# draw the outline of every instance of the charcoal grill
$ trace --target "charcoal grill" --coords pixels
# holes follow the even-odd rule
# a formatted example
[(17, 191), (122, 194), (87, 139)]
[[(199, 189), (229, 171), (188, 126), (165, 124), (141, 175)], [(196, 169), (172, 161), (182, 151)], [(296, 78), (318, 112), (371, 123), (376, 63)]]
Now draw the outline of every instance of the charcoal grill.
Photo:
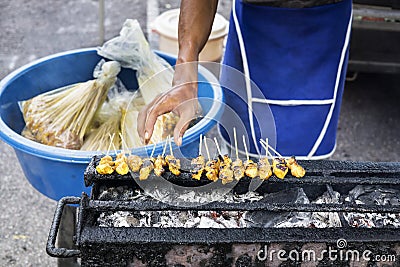
[[(107, 200), (99, 200), (100, 188), (127, 185), (133, 189), (138, 187), (131, 175), (98, 175), (94, 169), (101, 156), (95, 156), (87, 167), (84, 177), (86, 186), (92, 186), (91, 196), (83, 193), (81, 197), (66, 197), (60, 200), (57, 206), (47, 245), (47, 254), (56, 257), (81, 257), (81, 266), (169, 266), (167, 258), (170, 252), (185, 247), (204, 254), (213, 254), (199, 266), (266, 266), (266, 262), (259, 260), (255, 256), (260, 248), (276, 243), (286, 248), (299, 248), (308, 243), (318, 243), (335, 246), (338, 239), (346, 239), (348, 249), (364, 250), (367, 248), (375, 254), (399, 254), (395, 251), (400, 247), (400, 232), (398, 228), (387, 227), (379, 228), (355, 228), (347, 225), (337, 228), (265, 228), (257, 227), (225, 229), (131, 227), (100, 227), (96, 225), (96, 220), (101, 212), (120, 211), (148, 211), (185, 210), (190, 209), (179, 206), (173, 206), (154, 200), (139, 201)], [(357, 185), (370, 185), (389, 186), (395, 189), (400, 189), (400, 163), (351, 162), (347, 161), (300, 161), (307, 171), (307, 175), (300, 179), (289, 176), (282, 180), (272, 177), (263, 183), (257, 190), (260, 194), (277, 192), (295, 187), (302, 187), (309, 198), (314, 199), (325, 191), (327, 184), (340, 194), (345, 194)], [(229, 203), (218, 201), (196, 207), (191, 207), (190, 210), (237, 211), (258, 211), (278, 213), (285, 212), (327, 212), (390, 213), (400, 213), (400, 205), (313, 204), (274, 203), (276, 202), (260, 201), (248, 203)], [(55, 248), (55, 242), (64, 206), (68, 204), (79, 204), (76, 226), (75, 241), (77, 249)], [(172, 182), (187, 186), (196, 186), (207, 183), (207, 179), (192, 180), (189, 173), (184, 172), (178, 177), (166, 172), (164, 178)], [(248, 190), (249, 178), (243, 178), (233, 189), (236, 193), (241, 194)], [(341, 260), (334, 263), (325, 258), (320, 260), (319, 266), (349, 266), (349, 262)], [(192, 266), (189, 258), (181, 257), (185, 260), (176, 266)], [(390, 266), (400, 266), (400, 260), (398, 255), (395, 262)], [(297, 266), (295, 262), (289, 262), (282, 266)], [(371, 261), (368, 266), (374, 266), (375, 263)]]

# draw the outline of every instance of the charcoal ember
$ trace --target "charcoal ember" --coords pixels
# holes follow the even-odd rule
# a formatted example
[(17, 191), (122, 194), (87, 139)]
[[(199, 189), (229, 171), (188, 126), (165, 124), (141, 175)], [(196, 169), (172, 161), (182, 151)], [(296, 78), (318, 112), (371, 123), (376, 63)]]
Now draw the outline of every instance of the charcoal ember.
[[(314, 227), (318, 228), (337, 227), (341, 227), (342, 225), (339, 215), (337, 212), (313, 212), (311, 218), (311, 226)], [(332, 203), (333, 204), (341, 204), (340, 197), (340, 193), (334, 191), (330, 185), (327, 185), (327, 191), (323, 193), (323, 195), (317, 198), (313, 203), (320, 204)]]
[(100, 193), (98, 197), (98, 200), (106, 201), (113, 200), (118, 200), (116, 201), (123, 200), (132, 200), (140, 198), (142, 195), (140, 191), (141, 190), (133, 190), (126, 186), (110, 187), (102, 186), (99, 191)]
[[(362, 205), (400, 205), (400, 191), (392, 188), (381, 186), (366, 186), (358, 185), (350, 191), (348, 196), (345, 198), (345, 202)], [(351, 227), (368, 228), (380, 228), (389, 226), (391, 227), (400, 228), (400, 213), (364, 213), (350, 212), (343, 215), (345, 219)]]
[[(310, 223), (310, 213), (292, 212), (275, 212), (256, 211), (252, 212), (245, 213), (247, 223), (249, 227), (288, 227), (303, 226), (307, 227)], [(291, 188), (291, 189), (280, 191), (275, 193), (265, 194), (263, 197), (263, 201), (274, 203), (292, 203), (305, 204), (310, 202), (302, 188)]]
[(97, 225), (101, 227), (156, 227), (165, 228), (172, 227), (195, 228), (242, 228), (246, 227), (246, 222), (244, 218), (243, 212), (237, 211), (222, 212), (210, 211), (143, 211), (137, 212), (117, 211), (115, 212), (102, 212), (97, 220)]

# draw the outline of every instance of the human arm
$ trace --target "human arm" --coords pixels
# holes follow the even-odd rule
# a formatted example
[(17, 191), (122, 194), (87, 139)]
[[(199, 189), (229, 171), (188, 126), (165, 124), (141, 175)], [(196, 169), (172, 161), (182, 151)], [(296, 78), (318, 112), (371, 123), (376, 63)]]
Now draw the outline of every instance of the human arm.
[(154, 125), (158, 116), (171, 111), (178, 115), (180, 118), (174, 129), (174, 139), (178, 146), (182, 144), (182, 137), (188, 126), (191, 120), (195, 118), (198, 109), (197, 92), (197, 77), (198, 67), (197, 63), (199, 54), (205, 45), (211, 32), (213, 22), (217, 7), (218, 0), (182, 0), (180, 10), (178, 34), (179, 50), (171, 89), (158, 96), (141, 110), (138, 117), (138, 133), (142, 140), (147, 144), (151, 137)]

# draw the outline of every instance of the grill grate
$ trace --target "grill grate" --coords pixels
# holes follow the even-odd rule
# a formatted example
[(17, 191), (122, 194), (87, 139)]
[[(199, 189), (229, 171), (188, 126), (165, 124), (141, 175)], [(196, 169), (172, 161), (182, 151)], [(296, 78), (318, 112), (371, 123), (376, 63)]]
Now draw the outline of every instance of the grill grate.
[[(153, 211), (184, 210), (243, 211), (259, 211), (278, 214), (285, 212), (336, 212), (341, 215), (346, 212), (369, 213), (400, 213), (400, 205), (363, 205), (347, 203), (339, 204), (314, 204), (278, 203), (266, 198), (255, 202), (233, 203), (218, 201), (195, 207), (172, 206), (155, 200), (99, 200), (100, 188), (107, 188), (119, 186), (127, 186), (133, 189), (138, 188), (134, 175), (98, 175), (94, 168), (101, 157), (95, 155), (84, 173), (85, 184), (92, 187), (91, 197), (83, 193), (80, 201), (76, 235), (76, 244), (80, 251), (83, 266), (125, 266), (137, 260), (149, 266), (167, 266), (168, 256), (178, 246), (189, 248), (200, 245), (205, 255), (212, 250), (213, 257), (206, 262), (212, 266), (229, 266), (240, 260), (228, 257), (239, 247), (245, 248), (250, 245), (260, 248), (272, 243), (285, 244), (290, 247), (298, 247), (310, 243), (319, 243), (327, 245), (334, 245), (338, 239), (346, 239), (349, 248), (361, 249), (367, 245), (369, 249), (377, 253), (385, 248), (388, 253), (393, 252), (395, 247), (400, 247), (400, 230), (392, 227), (374, 228), (356, 228), (349, 226), (326, 228), (305, 228), (301, 227), (283, 228), (264, 228), (258, 227), (217, 229), (185, 228), (127, 227), (100, 227), (96, 225), (96, 220), (101, 212), (125, 211)], [(330, 185), (333, 189), (341, 194), (346, 194), (357, 185), (389, 186), (400, 191), (400, 163), (349, 162), (345, 161), (300, 161), (307, 171), (306, 177), (300, 179), (289, 176), (283, 180), (273, 177), (263, 183), (256, 191), (261, 194), (270, 193), (301, 186), (308, 197), (314, 199), (326, 191), (326, 185)], [(163, 177), (171, 182), (186, 186), (197, 186), (209, 183), (208, 179), (193, 180), (189, 172), (183, 172), (179, 178), (167, 172)], [(244, 178), (236, 184), (233, 190), (237, 193), (246, 193), (250, 182), (250, 178)], [(238, 266), (265, 266), (264, 262), (258, 261), (255, 256), (242, 253), (240, 257), (246, 255), (251, 258), (250, 263)], [(65, 251), (54, 249), (49, 253), (58, 256), (67, 256)], [(339, 261), (335, 266), (347, 266), (349, 262)], [(56, 218), (64, 206), (60, 204), (56, 212)], [(55, 229), (48, 238), (55, 238)], [(157, 182), (150, 177), (149, 182)]]

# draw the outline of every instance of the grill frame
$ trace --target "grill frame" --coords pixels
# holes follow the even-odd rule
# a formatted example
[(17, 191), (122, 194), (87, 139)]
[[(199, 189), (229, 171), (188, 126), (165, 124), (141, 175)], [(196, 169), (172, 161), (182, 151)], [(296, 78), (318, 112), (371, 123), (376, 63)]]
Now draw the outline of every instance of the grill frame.
[[(340, 228), (263, 228), (257, 227), (233, 229), (220, 229), (135, 227), (123, 228), (93, 226), (98, 214), (104, 211), (150, 211), (173, 210), (244, 210), (275, 212), (316, 212), (400, 213), (400, 206), (362, 205), (348, 204), (304, 204), (260, 202), (246, 203), (227, 203), (218, 201), (197, 207), (188, 207), (173, 206), (154, 200), (137, 202), (129, 201), (109, 201), (97, 200), (100, 186), (113, 186), (123, 184), (135, 184), (134, 179), (131, 175), (120, 176), (110, 175), (98, 175), (94, 169), (101, 156), (94, 156), (84, 174), (85, 184), (92, 187), (91, 197), (84, 193), (79, 200), (78, 217), (76, 224), (75, 242), (80, 251), (77, 255), (82, 257), (82, 266), (126, 266), (128, 259), (134, 256), (139, 257), (136, 250), (144, 250), (153, 255), (159, 250), (163, 251), (176, 245), (202, 245), (210, 247), (217, 247), (227, 252), (232, 244), (254, 244), (258, 246), (274, 243), (285, 243), (293, 246), (308, 243), (317, 243), (334, 244), (339, 239), (344, 239), (348, 242), (349, 248), (362, 246), (366, 243), (375, 248), (389, 248), (400, 244), (400, 232), (398, 228), (356, 228), (346, 225)], [(328, 183), (336, 190), (348, 190), (357, 185), (377, 185), (390, 186), (400, 190), (400, 162), (360, 162), (338, 161), (298, 161), (307, 171), (306, 177), (300, 179), (289, 176), (283, 180), (273, 177), (263, 183), (257, 190), (261, 192), (272, 192), (297, 186), (308, 189), (311, 194), (318, 195), (321, 189), (325, 190)], [(188, 186), (196, 186), (208, 183), (205, 179), (198, 181), (191, 179), (190, 173), (184, 172), (179, 178), (167, 173), (165, 179)], [(48, 253), (60, 257), (69, 257), (71, 252), (67, 250), (62, 251), (50, 243)], [(250, 182), (250, 178), (244, 178), (235, 186), (234, 191), (244, 193)], [(114, 261), (109, 259), (109, 254), (118, 254)], [(55, 220), (58, 212), (63, 209), (59, 205), (56, 211)], [(56, 237), (49, 235), (49, 240)], [(74, 199), (75, 204), (79, 199)]]

